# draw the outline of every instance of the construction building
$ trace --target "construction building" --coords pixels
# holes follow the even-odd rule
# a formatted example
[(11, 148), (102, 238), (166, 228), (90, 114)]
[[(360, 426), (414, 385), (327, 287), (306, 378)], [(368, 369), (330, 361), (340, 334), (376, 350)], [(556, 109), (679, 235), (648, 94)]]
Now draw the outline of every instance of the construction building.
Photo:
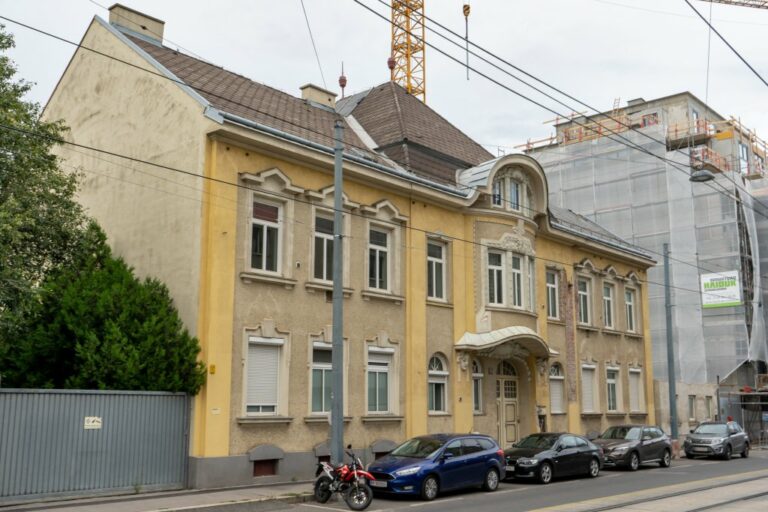
[[(693, 95), (687, 92), (649, 101), (638, 98), (607, 112), (589, 118), (576, 114), (567, 119), (555, 119), (555, 134), (550, 138), (525, 144), (525, 150), (542, 164), (547, 175), (551, 203), (583, 215), (630, 242), (653, 253), (659, 264), (648, 273), (657, 415), (668, 426), (667, 350), (664, 271), (661, 264), (664, 243), (669, 243), (672, 337), (675, 353), (678, 418), (682, 432), (717, 414), (718, 378), (723, 392), (756, 385), (757, 375), (766, 373), (765, 293), (768, 270), (768, 186), (764, 176), (766, 144), (734, 118), (725, 118)], [(706, 276), (732, 276), (737, 272), (737, 300), (708, 301), (700, 292)], [(720, 406), (720, 415), (739, 414), (738, 406), (731, 410), (723, 395)], [(713, 179), (701, 183), (702, 176)]]

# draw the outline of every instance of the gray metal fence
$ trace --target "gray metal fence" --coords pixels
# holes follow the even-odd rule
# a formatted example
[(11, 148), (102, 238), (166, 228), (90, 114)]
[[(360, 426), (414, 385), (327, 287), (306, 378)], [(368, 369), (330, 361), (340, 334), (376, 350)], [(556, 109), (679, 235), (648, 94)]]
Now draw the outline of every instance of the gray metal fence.
[(179, 393), (72, 390), (46, 390), (0, 389), (0, 503), (61, 495), (76, 495), (109, 492), (177, 489), (186, 487), (189, 419), (189, 398)]

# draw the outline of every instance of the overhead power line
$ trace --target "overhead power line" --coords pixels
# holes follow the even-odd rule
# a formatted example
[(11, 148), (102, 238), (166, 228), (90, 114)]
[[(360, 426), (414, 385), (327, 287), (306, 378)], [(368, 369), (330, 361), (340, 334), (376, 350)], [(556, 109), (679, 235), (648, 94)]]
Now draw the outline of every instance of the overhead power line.
[(304, 4), (304, 0), (300, 0), (301, 5), (304, 16), (312, 45), (323, 84), (324, 88), (327, 89), (327, 85), (325, 80), (319, 55), (315, 41), (313, 35), (310, 24), (309, 18)]

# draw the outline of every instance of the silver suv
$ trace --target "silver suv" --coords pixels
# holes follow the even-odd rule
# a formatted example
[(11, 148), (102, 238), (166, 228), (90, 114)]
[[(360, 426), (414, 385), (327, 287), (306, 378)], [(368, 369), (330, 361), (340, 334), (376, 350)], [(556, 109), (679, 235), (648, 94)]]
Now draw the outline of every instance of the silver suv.
[(696, 456), (718, 456), (726, 460), (730, 459), (733, 454), (739, 454), (744, 458), (748, 457), (750, 448), (749, 438), (737, 422), (731, 421), (726, 422), (704, 422), (698, 425), (696, 429), (691, 431), (690, 435), (686, 437), (683, 447), (687, 457), (692, 458)]

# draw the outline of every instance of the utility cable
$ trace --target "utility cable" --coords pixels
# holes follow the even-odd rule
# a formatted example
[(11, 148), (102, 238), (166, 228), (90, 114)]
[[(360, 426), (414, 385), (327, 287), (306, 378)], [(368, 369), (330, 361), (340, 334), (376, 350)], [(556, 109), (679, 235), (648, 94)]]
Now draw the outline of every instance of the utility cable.
[(327, 86), (317, 48), (313, 35), (304, 2), (304, 0), (300, 0), (301, 5), (304, 16), (312, 45), (318, 66), (323, 83), (324, 88), (327, 89)]
[(689, 0), (683, 0), (696, 14), (700, 19), (706, 23), (709, 27), (726, 45), (758, 78), (764, 85), (768, 86), (768, 83), (740, 53), (724, 38), (704, 16), (691, 4)]
[[(49, 135), (11, 126), (0, 124), (0, 129), (47, 140), (55, 143), (62, 144), (103, 154), (133, 162), (158, 168), (167, 171), (174, 172), (219, 184), (275, 197), (284, 201), (292, 201), (296, 203), (311, 205), (316, 204), (309, 200), (304, 200), (277, 192), (261, 189), (255, 189), (242, 184), (199, 174), (195, 172), (174, 167), (82, 144), (77, 143)], [(397, 229), (404, 229), (422, 233), (428, 236), (435, 236), (435, 232), (422, 228), (396, 222), (382, 220), (380, 223), (389, 225)], [(494, 250), (495, 248), (483, 243), (440, 233), (440, 238)], [(536, 256), (536, 260), (569, 267), (574, 266), (575, 262), (569, 262)], [(700, 294), (700, 290), (689, 289), (669, 284), (669, 288)], [(637, 278), (638, 283), (666, 286), (666, 284)], [(345, 215), (367, 219), (366, 214), (344, 211)], [(711, 292), (710, 296), (721, 296)]]

